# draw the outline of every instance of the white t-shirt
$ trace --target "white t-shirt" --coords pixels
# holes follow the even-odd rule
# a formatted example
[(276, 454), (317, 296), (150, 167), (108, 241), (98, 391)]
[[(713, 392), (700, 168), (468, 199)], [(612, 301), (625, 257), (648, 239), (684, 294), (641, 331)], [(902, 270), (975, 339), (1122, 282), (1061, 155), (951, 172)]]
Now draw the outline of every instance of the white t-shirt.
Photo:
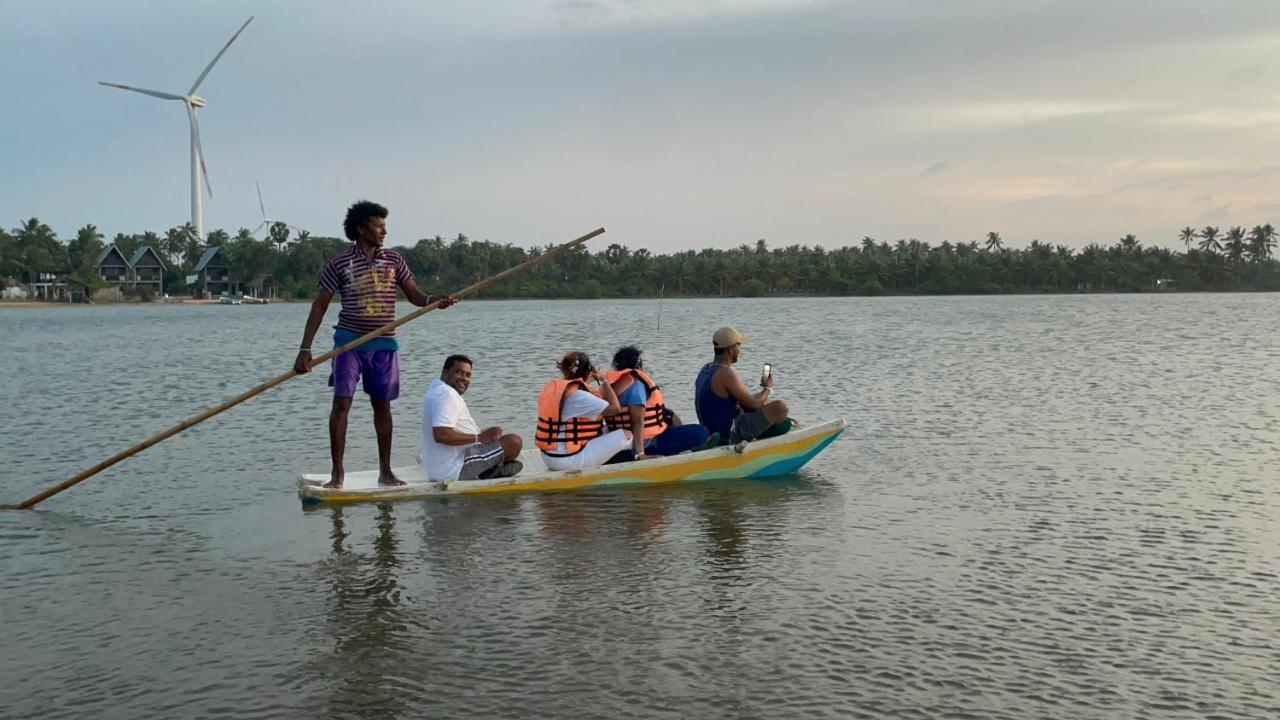
[(432, 383), (424, 395), (422, 410), (423, 415), (420, 450), (421, 460), (429, 480), (449, 482), (456, 480), (464, 461), (465, 452), (470, 445), (443, 445), (434, 441), (433, 428), (444, 427), (468, 434), (478, 434), (480, 430), (461, 395), (452, 387), (437, 378)]
[[(579, 453), (566, 457), (554, 457), (542, 454), (545, 465), (552, 470), (580, 469), (602, 465), (614, 455), (630, 447), (630, 441), (624, 430), (614, 430), (589, 441)], [(563, 410), (563, 419), (600, 417), (608, 407), (607, 401), (589, 392), (578, 390), (565, 399)], [(557, 443), (557, 452), (563, 453), (565, 449), (563, 443)]]

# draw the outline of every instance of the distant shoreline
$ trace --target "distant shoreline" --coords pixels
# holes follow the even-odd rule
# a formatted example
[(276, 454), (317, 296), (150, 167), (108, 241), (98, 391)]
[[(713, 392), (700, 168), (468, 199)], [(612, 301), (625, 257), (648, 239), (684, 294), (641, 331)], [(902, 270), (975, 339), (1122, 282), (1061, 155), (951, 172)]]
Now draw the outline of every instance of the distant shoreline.
[[(218, 305), (223, 303), (216, 299), (209, 300), (199, 299), (184, 299), (184, 300), (133, 302), (126, 301), (114, 302), (61, 302), (18, 300), (0, 300), (0, 309), (6, 308), (25, 309), (50, 308), (118, 307), (131, 306), (144, 307), (182, 306), (199, 305)], [(283, 299), (273, 300), (268, 304), (308, 304), (312, 301), (308, 299)]]
[[(1277, 292), (1270, 290), (1174, 290), (1131, 292), (1109, 291), (1087, 292), (1064, 291), (1058, 292), (964, 293), (947, 294), (927, 293), (884, 293), (876, 295), (812, 295), (808, 294), (756, 296), (752, 297), (737, 295), (724, 296), (672, 295), (664, 296), (668, 300), (696, 300), (751, 299), (777, 300), (823, 298), (904, 298), (937, 297), (1087, 296), (1118, 295), (1135, 296), (1213, 294), (1256, 294)], [(80, 303), (16, 300), (0, 300), (0, 309), (82, 308), (86, 307), (163, 306), (220, 305), (219, 300), (188, 299), (179, 301), (161, 302), (108, 302)], [(467, 302), (569, 300), (592, 301), (605, 300), (658, 301), (657, 296), (581, 298), (558, 296), (554, 297), (538, 297), (470, 298)], [(277, 299), (266, 303), (271, 305), (288, 304), (310, 304), (313, 299)]]

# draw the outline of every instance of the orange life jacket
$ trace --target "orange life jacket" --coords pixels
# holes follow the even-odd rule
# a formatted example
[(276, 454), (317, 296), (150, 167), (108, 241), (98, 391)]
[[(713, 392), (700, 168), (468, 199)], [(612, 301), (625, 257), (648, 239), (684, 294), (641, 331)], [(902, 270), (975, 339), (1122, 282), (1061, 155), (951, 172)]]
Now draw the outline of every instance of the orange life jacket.
[[(620, 379), (624, 381), (618, 393), (625, 391), (632, 383), (638, 381), (644, 386), (648, 394), (644, 412), (643, 437), (646, 441), (666, 431), (670, 423), (662, 394), (659, 388), (646, 373), (638, 369), (610, 370), (606, 376), (606, 381), (612, 384)], [(627, 406), (623, 406), (621, 414), (604, 418), (610, 430), (622, 429), (631, 430), (630, 411)]]
[[(575, 391), (591, 392), (582, 380), (549, 380), (540, 393), (538, 404), (538, 420), (534, 436), (535, 444), (543, 453), (553, 457), (565, 457), (575, 455), (583, 449), (588, 441), (605, 433), (601, 418), (576, 418), (566, 419), (562, 417), (565, 400)], [(564, 443), (564, 452), (559, 452), (558, 443)]]

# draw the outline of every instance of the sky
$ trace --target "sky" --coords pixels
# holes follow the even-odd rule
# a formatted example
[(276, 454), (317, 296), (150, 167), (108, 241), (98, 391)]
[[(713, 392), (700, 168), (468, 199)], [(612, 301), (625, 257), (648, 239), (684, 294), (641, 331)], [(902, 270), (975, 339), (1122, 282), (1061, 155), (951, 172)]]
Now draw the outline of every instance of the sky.
[(322, 235), (340, 235), (344, 208), (363, 197), (388, 205), (391, 244), (456, 233), (525, 247), (563, 241), (604, 225), (604, 240), (660, 252), (755, 243), (843, 246), (863, 238), (980, 241), (993, 229), (1015, 248), (1035, 240), (1077, 248), (1134, 233), (1146, 244), (1176, 247), (1181, 226), (1280, 224), (1280, 17), (1273, 0), (454, 0), (360, 3), (314, 0), (157, 3), (128, 0), (0, 0), (0, 225), (10, 228), (35, 215), (65, 238), (89, 222), (108, 235), (164, 229), (190, 220), (189, 132), (182, 104), (99, 86), (99, 80), (182, 93), (246, 18), (255, 18), (202, 84), (201, 132), (213, 193), (205, 199), (205, 229), (255, 227), (261, 220), (254, 182), (260, 182), (268, 216)]

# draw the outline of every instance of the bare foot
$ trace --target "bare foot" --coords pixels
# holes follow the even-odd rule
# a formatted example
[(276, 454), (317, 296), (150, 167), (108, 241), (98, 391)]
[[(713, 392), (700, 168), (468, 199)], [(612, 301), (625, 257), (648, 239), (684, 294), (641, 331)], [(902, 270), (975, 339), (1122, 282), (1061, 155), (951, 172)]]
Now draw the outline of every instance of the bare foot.
[(324, 488), (333, 489), (342, 489), (344, 478), (344, 472), (341, 470), (336, 470), (331, 473), (331, 481), (323, 485)]
[(378, 484), (381, 486), (402, 486), (407, 484), (406, 482), (399, 479), (389, 470), (379, 474)]

